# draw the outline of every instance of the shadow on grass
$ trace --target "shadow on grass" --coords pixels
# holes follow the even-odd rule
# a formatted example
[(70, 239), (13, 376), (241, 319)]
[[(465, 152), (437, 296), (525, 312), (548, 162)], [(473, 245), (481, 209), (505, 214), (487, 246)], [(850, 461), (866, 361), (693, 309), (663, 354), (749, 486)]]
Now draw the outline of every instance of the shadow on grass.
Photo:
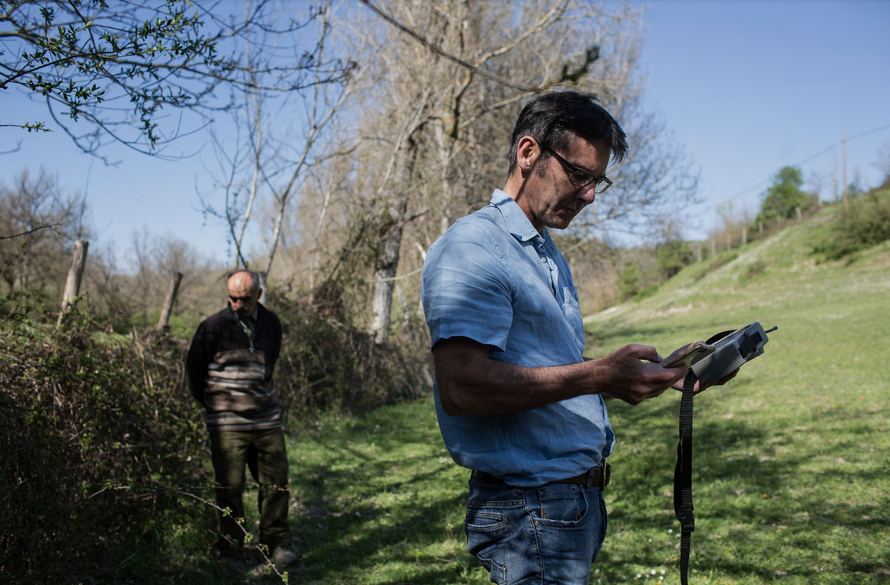
[[(886, 528), (890, 523), (885, 492), (887, 466), (852, 466), (842, 458), (860, 453), (876, 430), (866, 422), (852, 422), (840, 412), (822, 415), (816, 426), (798, 427), (785, 423), (778, 412), (778, 421), (769, 427), (750, 424), (747, 416), (716, 418), (705, 411), (694, 421), (693, 464), (693, 490), (696, 508), (697, 530), (693, 534), (693, 565), (714, 574), (739, 578), (754, 576), (760, 582), (793, 577), (800, 582), (870, 582), (861, 579), (881, 578), (888, 566)], [(615, 470), (607, 498), (615, 504), (610, 507), (611, 535), (621, 535), (611, 547), (609, 538), (598, 563), (614, 575), (631, 576), (642, 567), (677, 566), (679, 525), (673, 514), (672, 483), (676, 458), (678, 399), (665, 398), (637, 407), (610, 404), (610, 415), (619, 440), (613, 458)], [(853, 500), (845, 488), (853, 485), (872, 490), (871, 496)], [(869, 538), (882, 539), (885, 544), (869, 545)], [(838, 580), (826, 580), (826, 571)]]
[(302, 566), (290, 571), (290, 583), (465, 583), (475, 568), (475, 560), (464, 552), (462, 519), (466, 498), (466, 474), (456, 468), (443, 450), (431, 402), (422, 400), (418, 405), (404, 409), (381, 409), (357, 419), (344, 419), (331, 430), (302, 434), (312, 463), (302, 462), (292, 468), (292, 483), (298, 490), (303, 511), (292, 516), (291, 533), (295, 547), (303, 552)]

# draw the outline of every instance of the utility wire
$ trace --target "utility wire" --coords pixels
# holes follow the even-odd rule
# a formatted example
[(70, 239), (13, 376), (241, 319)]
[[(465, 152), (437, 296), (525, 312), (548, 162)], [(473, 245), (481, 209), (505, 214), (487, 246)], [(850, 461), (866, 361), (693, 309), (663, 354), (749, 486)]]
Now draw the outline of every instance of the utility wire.
[[(843, 139), (832, 144), (819, 152), (810, 156), (800, 162), (788, 166), (800, 167), (807, 163), (832, 150), (843, 143)], [(770, 180), (766, 179), (724, 200), (725, 201), (733, 200), (752, 191), (768, 184)], [(883, 130), (890, 128), (890, 123), (853, 136), (846, 139), (847, 142), (876, 133)]]

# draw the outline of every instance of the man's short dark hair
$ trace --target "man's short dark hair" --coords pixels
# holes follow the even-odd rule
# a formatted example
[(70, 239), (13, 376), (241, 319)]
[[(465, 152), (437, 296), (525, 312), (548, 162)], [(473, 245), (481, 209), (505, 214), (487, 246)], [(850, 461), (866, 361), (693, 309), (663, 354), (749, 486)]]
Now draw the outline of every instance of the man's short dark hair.
[[(519, 141), (525, 136), (530, 136), (536, 140), (540, 146), (560, 150), (567, 148), (572, 139), (577, 136), (595, 144), (604, 144), (609, 148), (614, 161), (619, 162), (624, 158), (628, 150), (628, 146), (625, 133), (615, 119), (601, 106), (597, 103), (594, 95), (580, 93), (576, 91), (560, 91), (539, 95), (526, 104), (519, 116), (512, 135), (508, 175), (512, 174), (517, 164), (517, 154)], [(542, 150), (541, 163), (547, 162), (550, 155), (546, 150)]]
[(227, 284), (230, 279), (235, 275), (241, 273), (247, 273), (251, 279), (252, 291), (255, 292), (259, 291), (261, 286), (260, 279), (259, 275), (255, 272), (245, 269), (240, 269), (229, 273), (227, 276)]

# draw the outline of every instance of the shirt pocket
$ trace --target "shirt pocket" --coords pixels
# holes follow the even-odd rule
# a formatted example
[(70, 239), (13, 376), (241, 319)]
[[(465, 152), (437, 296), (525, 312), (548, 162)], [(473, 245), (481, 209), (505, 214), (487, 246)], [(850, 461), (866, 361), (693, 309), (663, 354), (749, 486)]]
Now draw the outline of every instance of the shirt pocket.
[(563, 303), (562, 305), (564, 318), (569, 328), (572, 332), (576, 346), (579, 352), (583, 354), (585, 346), (585, 337), (583, 323), (581, 316), (577, 291), (577, 287), (571, 287), (565, 286), (563, 289)]

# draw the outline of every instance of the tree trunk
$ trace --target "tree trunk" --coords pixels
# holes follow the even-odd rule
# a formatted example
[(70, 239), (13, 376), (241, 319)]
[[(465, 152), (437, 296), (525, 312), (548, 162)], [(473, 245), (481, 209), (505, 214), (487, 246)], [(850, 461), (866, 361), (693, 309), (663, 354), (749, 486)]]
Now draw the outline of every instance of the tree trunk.
[(445, 233), (452, 223), (452, 202), (453, 196), (452, 189), (449, 178), (449, 173), (451, 154), (450, 136), (446, 136), (445, 131), (441, 124), (435, 125), (435, 136), (441, 170), (442, 191), (441, 196), (442, 214), (440, 222), (440, 237)]
[(372, 302), (373, 320), (371, 330), (377, 344), (383, 344), (388, 337), (392, 300), (400, 253), (402, 234), (405, 223), (414, 165), (417, 154), (417, 141), (409, 138), (406, 143), (401, 166), (400, 180), (396, 183), (399, 189), (394, 195), (395, 199), (388, 208), (379, 232), (379, 252), (376, 264)]
[(157, 327), (157, 331), (166, 331), (169, 327), (169, 319), (172, 312), (172, 309), (177, 297), (180, 284), (183, 277), (183, 274), (177, 271), (172, 276), (170, 283), (170, 287), (167, 294), (163, 310), (162, 310)]
[(266, 307), (266, 302), (267, 298), (266, 291), (267, 286), (266, 283), (267, 276), (267, 272), (258, 272), (257, 275), (258, 275), (262, 292), (259, 299), (259, 303)]
[(87, 256), (88, 246), (88, 241), (82, 240), (77, 240), (74, 244), (72, 259), (63, 296), (59, 321), (60, 324), (63, 314), (70, 310), (73, 301), (79, 294), (81, 282)]
[(407, 197), (403, 195), (389, 211), (389, 221), (381, 232), (380, 243), (380, 252), (376, 265), (372, 303), (374, 318), (371, 329), (377, 344), (381, 344), (385, 342), (388, 336), (395, 276), (398, 268), (404, 217), (407, 207)]

